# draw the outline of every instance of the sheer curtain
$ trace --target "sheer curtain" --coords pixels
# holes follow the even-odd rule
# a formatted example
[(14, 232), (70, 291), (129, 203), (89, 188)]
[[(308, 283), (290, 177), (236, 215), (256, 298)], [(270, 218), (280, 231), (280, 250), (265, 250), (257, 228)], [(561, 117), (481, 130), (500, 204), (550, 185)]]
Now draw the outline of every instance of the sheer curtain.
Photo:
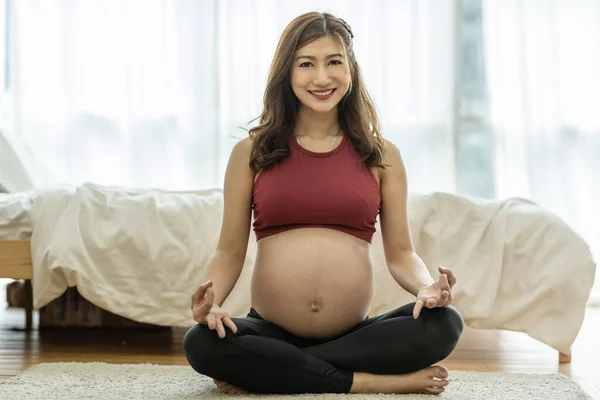
[[(490, 98), (491, 121), (495, 133), (497, 197), (520, 196), (530, 198), (558, 214), (590, 243), (597, 261), (600, 257), (600, 3), (596, 0), (506, 0), (501, 2), (484, 0), (483, 7), (485, 56)], [(600, 289), (597, 277), (596, 297)]]
[(416, 191), (455, 190), (455, 180), (453, 128), (454, 30), (456, 2), (452, 1), (378, 1), (206, 0), (85, 0), (30, 0), (26, 2), (12, 2), (14, 63), (12, 106), (15, 136), (55, 175), (56, 181), (77, 184), (88, 181), (111, 185), (183, 189), (221, 186), (228, 157), (235, 141), (248, 135), (242, 128), (259, 114), (268, 71), (280, 33), (293, 18), (307, 11), (329, 11), (349, 21), (355, 34), (355, 50), (367, 84), (379, 108), (386, 136), (401, 147), (407, 164), (412, 189)]

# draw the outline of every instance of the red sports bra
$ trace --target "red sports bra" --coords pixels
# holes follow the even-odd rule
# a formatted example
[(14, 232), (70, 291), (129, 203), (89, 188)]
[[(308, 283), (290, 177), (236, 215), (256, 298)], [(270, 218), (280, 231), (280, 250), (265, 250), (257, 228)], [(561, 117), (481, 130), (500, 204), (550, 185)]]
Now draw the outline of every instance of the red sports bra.
[(254, 221), (253, 225), (257, 241), (265, 237), (293, 229), (308, 227), (323, 227), (342, 231), (364, 240), (370, 243), (375, 230), (376, 219), (381, 207), (381, 195), (379, 185), (371, 170), (363, 163), (356, 163), (361, 159), (347, 137), (342, 136), (342, 140), (338, 147), (328, 152), (314, 152), (303, 148), (291, 135), (289, 156), (274, 166), (262, 171), (254, 184), (252, 202), (254, 213)]

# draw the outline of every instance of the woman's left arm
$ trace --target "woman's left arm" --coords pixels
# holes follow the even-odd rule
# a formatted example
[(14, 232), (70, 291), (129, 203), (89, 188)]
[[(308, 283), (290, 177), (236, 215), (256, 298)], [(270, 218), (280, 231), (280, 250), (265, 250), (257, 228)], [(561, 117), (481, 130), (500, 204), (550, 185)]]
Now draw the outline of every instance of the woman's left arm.
[[(392, 276), (400, 286), (417, 297), (417, 305), (415, 309), (415, 318), (419, 316), (420, 310), (423, 306), (431, 307), (447, 305), (452, 301), (451, 288), (456, 280), (451, 270), (439, 267), (440, 277), (438, 281), (434, 280), (421, 258), (415, 253), (410, 233), (407, 214), (408, 188), (406, 170), (399, 150), (391, 141), (386, 140), (383, 163), (388, 167), (382, 171), (381, 180), (381, 187), (382, 203), (380, 217), (380, 223), (387, 266)], [(437, 297), (434, 305), (433, 299)]]

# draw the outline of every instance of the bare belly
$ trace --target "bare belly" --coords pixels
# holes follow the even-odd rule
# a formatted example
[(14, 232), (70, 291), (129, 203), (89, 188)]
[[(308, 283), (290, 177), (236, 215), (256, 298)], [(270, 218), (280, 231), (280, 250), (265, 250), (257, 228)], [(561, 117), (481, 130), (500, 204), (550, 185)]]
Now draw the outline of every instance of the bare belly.
[(302, 228), (288, 231), (262, 239), (258, 243), (258, 251), (252, 279), (251, 292), (251, 305), (264, 319), (277, 325), (295, 335), (308, 338), (326, 338), (342, 333), (361, 321), (367, 316), (374, 294), (373, 270), (370, 257), (370, 247), (369, 243), (343, 232), (324, 228)]

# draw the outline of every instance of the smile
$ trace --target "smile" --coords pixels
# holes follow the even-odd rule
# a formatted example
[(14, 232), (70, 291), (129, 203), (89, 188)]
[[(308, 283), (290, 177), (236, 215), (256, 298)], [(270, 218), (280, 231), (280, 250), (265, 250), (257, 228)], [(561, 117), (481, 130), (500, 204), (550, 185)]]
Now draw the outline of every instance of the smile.
[(334, 89), (336, 88), (325, 91), (307, 91), (310, 93), (318, 99), (323, 100), (328, 99), (333, 93), (336, 89)]

